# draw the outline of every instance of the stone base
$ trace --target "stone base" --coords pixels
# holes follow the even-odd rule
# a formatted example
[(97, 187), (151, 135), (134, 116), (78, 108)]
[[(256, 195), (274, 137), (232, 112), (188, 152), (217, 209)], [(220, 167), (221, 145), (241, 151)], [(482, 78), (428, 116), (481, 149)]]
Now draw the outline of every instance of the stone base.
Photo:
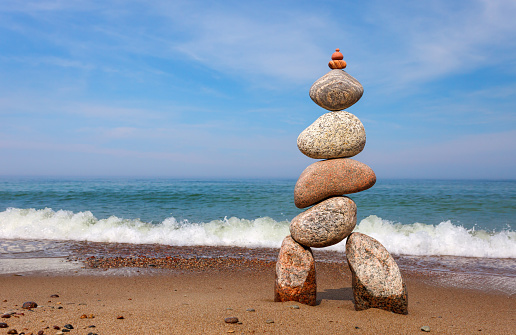
[(352, 283), (353, 287), (354, 303), (355, 310), (359, 311), (371, 308), (379, 308), (399, 314), (408, 314), (408, 303), (406, 287), (404, 284), (402, 294), (383, 297), (375, 296), (371, 294), (364, 285), (357, 280), (356, 276), (353, 276)]
[(371, 308), (378, 308), (401, 314), (408, 314), (408, 303), (406, 287), (398, 267), (396, 263), (390, 254), (383, 245), (373, 238), (361, 233), (352, 233), (348, 238), (346, 245), (346, 256), (352, 275), (352, 281), (355, 309), (360, 310)]
[(295, 301), (312, 306), (316, 304), (316, 291), (317, 293), (316, 281), (315, 262), (310, 248), (301, 245), (293, 240), (291, 236), (287, 236), (283, 241), (279, 254), (276, 266), (276, 275), (274, 295), (274, 301), (278, 302), (291, 301)]

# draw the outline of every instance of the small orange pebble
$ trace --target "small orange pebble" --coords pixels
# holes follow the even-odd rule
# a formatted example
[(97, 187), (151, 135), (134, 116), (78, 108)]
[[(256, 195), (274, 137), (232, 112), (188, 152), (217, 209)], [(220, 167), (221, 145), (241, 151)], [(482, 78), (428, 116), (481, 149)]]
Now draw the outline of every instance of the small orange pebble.
[(332, 60), (343, 60), (343, 58), (344, 58), (342, 53), (341, 53), (339, 48), (337, 48), (335, 52), (332, 55)]
[(339, 48), (337, 48), (335, 52), (332, 54), (331, 59), (332, 59), (328, 64), (328, 66), (332, 69), (342, 69), (346, 68), (347, 64), (343, 59), (344, 58), (342, 53), (341, 53)]
[(346, 68), (347, 64), (344, 60), (333, 60), (329, 62), (328, 65), (331, 69), (342, 69)]

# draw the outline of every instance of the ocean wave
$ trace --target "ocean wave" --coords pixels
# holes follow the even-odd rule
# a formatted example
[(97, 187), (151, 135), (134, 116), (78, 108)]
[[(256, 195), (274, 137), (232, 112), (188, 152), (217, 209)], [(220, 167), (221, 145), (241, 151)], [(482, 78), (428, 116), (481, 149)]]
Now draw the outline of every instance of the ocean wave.
[(484, 230), (467, 229), (461, 226), (455, 225), (450, 221), (445, 221), (435, 225), (416, 223), (405, 225), (388, 221), (373, 215), (361, 221), (354, 230), (368, 235), (378, 240), (392, 253), (410, 255), (442, 255), (476, 257), (503, 258), (516, 258), (516, 232), (512, 231), (488, 232)]
[[(125, 219), (114, 216), (104, 219), (98, 219), (89, 211), (75, 213), (70, 211), (46, 209), (24, 209), (10, 208), (0, 213), (0, 239), (70, 240), (100, 242), (144, 244), (154, 243), (167, 245), (186, 246), (202, 245), (211, 246), (264, 247), (278, 248), (285, 236), (289, 234), (289, 221), (278, 222), (269, 217), (265, 217), (249, 220), (232, 217), (208, 222), (199, 222), (179, 221), (171, 217), (158, 224), (144, 222), (137, 219)], [(489, 232), (482, 230), (467, 229), (447, 221), (434, 225), (416, 223), (405, 225), (393, 222), (371, 215), (360, 222), (354, 230), (374, 237), (393, 254), (418, 255), (444, 255), (499, 258), (516, 258), (516, 232), (512, 231)], [(345, 252), (345, 241), (327, 249)]]

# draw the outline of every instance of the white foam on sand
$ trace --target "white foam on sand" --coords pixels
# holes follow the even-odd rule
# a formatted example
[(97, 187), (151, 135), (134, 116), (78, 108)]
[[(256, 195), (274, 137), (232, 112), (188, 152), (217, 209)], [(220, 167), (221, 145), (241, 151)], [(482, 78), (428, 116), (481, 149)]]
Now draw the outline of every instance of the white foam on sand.
[(73, 261), (69, 261), (63, 258), (31, 258), (27, 259), (0, 259), (0, 274), (14, 274), (19, 275), (37, 273), (46, 273), (55, 275), (64, 274), (69, 274), (78, 271), (84, 266), (81, 262)]

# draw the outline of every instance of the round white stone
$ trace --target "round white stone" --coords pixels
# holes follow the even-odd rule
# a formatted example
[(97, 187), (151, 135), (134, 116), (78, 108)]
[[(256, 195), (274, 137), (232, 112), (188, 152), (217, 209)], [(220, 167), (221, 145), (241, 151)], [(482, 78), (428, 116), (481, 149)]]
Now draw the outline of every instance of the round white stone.
[(364, 127), (361, 121), (354, 115), (345, 111), (337, 111), (324, 114), (302, 132), (297, 139), (297, 144), (300, 151), (308, 157), (316, 159), (321, 159), (342, 158), (355, 156), (363, 150), (366, 142), (366, 135)]

